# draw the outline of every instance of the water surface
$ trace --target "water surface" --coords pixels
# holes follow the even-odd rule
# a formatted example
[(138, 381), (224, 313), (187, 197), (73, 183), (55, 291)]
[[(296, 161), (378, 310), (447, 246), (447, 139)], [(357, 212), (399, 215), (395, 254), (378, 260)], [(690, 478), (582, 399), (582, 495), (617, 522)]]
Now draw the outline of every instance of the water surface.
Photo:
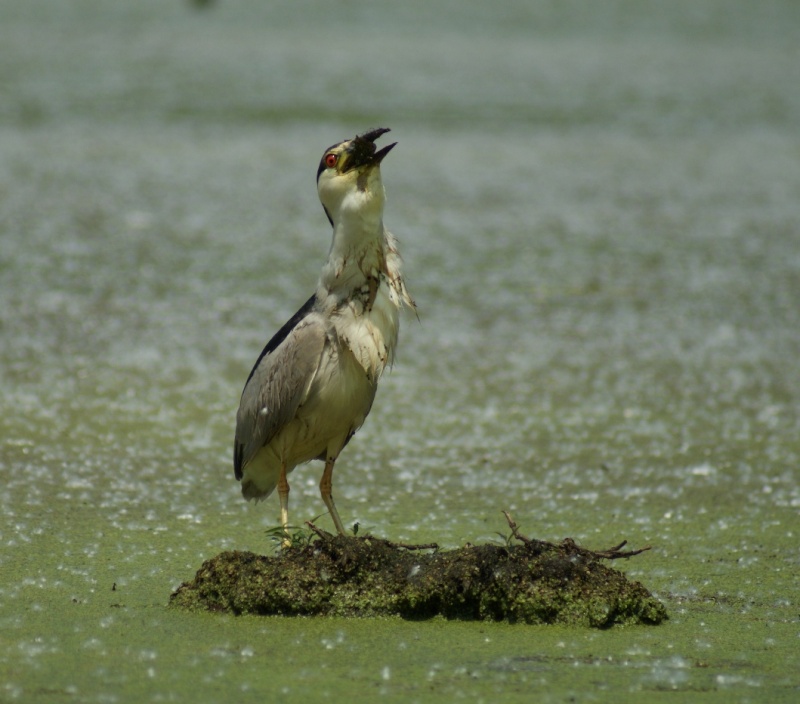
[[(511, 3), (503, 13), (482, 4), (374, 6), (222, 1), (203, 10), (179, 2), (28, 2), (0, 7), (0, 479), (0, 698), (15, 701), (178, 701), (202, 691), (205, 701), (383, 697), (388, 701), (551, 701), (691, 697), (693, 701), (791, 701), (800, 689), (800, 582), (798, 457), (800, 452), (800, 100), (796, 87), (798, 11), (793, 2), (604, 3)], [(390, 126), (399, 144), (386, 161), (387, 223), (399, 238), (421, 320), (405, 316), (397, 364), (384, 380), (371, 416), (337, 464), (335, 489), (341, 518), (390, 539), (456, 545), (502, 537), (506, 508), (531, 536), (604, 548), (623, 539), (655, 549), (619, 567), (663, 598), (673, 618), (665, 627), (598, 632), (471, 623), (228, 618), (167, 611), (170, 591), (220, 549), (272, 550), (264, 531), (277, 523), (277, 499), (255, 507), (242, 502), (230, 465), (234, 415), (243, 382), (263, 343), (309, 296), (329, 245), (329, 230), (313, 186), (316, 163), (325, 146), (374, 126)], [(299, 522), (320, 515), (318, 463), (293, 474), (292, 517)]]

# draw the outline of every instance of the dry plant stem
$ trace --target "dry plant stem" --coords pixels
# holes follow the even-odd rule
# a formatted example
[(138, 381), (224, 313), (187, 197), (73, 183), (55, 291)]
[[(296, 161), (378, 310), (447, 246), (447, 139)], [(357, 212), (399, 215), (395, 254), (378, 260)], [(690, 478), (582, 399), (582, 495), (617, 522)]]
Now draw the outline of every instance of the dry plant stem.
[(429, 549), (434, 550), (438, 550), (439, 548), (438, 543), (417, 544), (395, 543), (390, 541), (386, 541), (388, 545), (392, 546), (392, 547), (405, 549), (410, 551), (419, 550), (425, 550)]
[[(643, 548), (636, 550), (623, 551), (622, 549), (627, 543), (626, 539), (616, 546), (605, 550), (595, 551), (580, 547), (571, 538), (567, 538), (562, 541), (562, 546), (578, 553), (592, 557), (596, 559), (605, 559), (612, 560), (622, 558), (629, 558), (651, 549), (650, 545)], [(540, 544), (545, 541), (534, 541), (521, 534), (516, 523), (507, 511), (502, 511), (505, 517), (514, 537), (527, 545)], [(550, 543), (543, 543), (549, 545), (553, 545)]]
[(628, 543), (625, 541), (616, 546), (603, 551), (591, 551), (592, 554), (598, 558), (612, 560), (622, 558), (628, 558), (642, 553), (651, 549), (649, 545), (637, 550), (632, 550), (624, 551), (620, 549)]
[[(390, 547), (406, 549), (411, 551), (416, 550), (439, 550), (438, 543), (416, 544), (397, 543), (387, 540), (379, 539)], [(320, 529), (311, 522), (307, 520), (306, 525), (320, 538), (328, 540), (333, 538), (333, 535)], [(374, 536), (368, 534), (363, 536), (352, 536), (362, 540), (368, 540)]]
[(305, 525), (306, 524), (309, 528), (313, 532), (319, 537), (323, 539), (332, 539), (333, 535), (319, 528), (310, 521), (306, 521)]
[(518, 527), (516, 523), (511, 516), (508, 511), (502, 511), (502, 512), (506, 519), (513, 536), (517, 539), (526, 544), (530, 545), (533, 541), (520, 533)]
[[(571, 538), (565, 538), (560, 545), (572, 552), (596, 559), (606, 559), (611, 560), (635, 556), (651, 549), (650, 545), (637, 550), (621, 550), (628, 542), (624, 540), (617, 545), (607, 549), (596, 551), (587, 549), (580, 546)], [(529, 546), (537, 545), (555, 547), (555, 545), (546, 541), (533, 540), (519, 532), (518, 526), (512, 517), (507, 511), (503, 512), (513, 536), (521, 542)], [(419, 544), (396, 543), (385, 539), (386, 544), (392, 547), (410, 550), (438, 550), (439, 546), (435, 543)], [(326, 540), (333, 539), (333, 535), (319, 528), (308, 520), (305, 524), (319, 537)], [(372, 536), (367, 535), (360, 539), (367, 540)]]

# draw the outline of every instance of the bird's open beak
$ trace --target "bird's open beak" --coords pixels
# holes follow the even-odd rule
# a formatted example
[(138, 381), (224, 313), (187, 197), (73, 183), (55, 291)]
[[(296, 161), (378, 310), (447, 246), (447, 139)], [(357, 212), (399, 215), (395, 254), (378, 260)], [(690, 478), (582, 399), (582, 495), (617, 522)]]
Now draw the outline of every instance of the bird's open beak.
[(378, 165), (396, 144), (396, 142), (388, 145), (377, 151), (376, 150), (375, 140), (390, 130), (387, 128), (378, 128), (357, 136), (352, 140), (346, 149), (347, 159), (343, 172), (365, 166), (374, 166)]

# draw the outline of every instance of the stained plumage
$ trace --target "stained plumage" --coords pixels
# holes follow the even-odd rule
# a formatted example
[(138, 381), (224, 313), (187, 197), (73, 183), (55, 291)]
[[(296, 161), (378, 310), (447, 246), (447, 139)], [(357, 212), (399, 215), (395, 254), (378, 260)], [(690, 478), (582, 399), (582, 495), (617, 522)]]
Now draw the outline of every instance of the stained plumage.
[(399, 328), (399, 310), (404, 306), (416, 308), (405, 287), (396, 240), (383, 225), (384, 192), (379, 165), (395, 144), (376, 150), (375, 140), (389, 130), (380, 128), (335, 145), (324, 151), (317, 173), (318, 195), (333, 229), (332, 244), (314, 294), (265, 346), (245, 384), (238, 411), (234, 445), (234, 470), (246, 499), (265, 500), (277, 486), (281, 507), (281, 524), (288, 527), (288, 475), (297, 465), (316, 458), (326, 462), (319, 489), (339, 534), (345, 532), (331, 495), (333, 467), (340, 452), (363, 423), (372, 405), (380, 376), (393, 359)]

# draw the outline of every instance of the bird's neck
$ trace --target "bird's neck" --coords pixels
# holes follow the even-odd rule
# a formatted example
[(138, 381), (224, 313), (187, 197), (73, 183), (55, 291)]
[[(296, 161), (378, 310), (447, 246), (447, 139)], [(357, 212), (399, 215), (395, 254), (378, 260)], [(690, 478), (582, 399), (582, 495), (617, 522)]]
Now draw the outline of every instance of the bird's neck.
[(387, 242), (381, 212), (361, 212), (353, 213), (342, 213), (342, 217), (335, 224), (329, 257), (321, 272), (318, 287), (318, 296), (328, 297), (333, 296), (341, 301), (349, 299), (372, 281), (379, 281), (381, 273), (385, 268)]

